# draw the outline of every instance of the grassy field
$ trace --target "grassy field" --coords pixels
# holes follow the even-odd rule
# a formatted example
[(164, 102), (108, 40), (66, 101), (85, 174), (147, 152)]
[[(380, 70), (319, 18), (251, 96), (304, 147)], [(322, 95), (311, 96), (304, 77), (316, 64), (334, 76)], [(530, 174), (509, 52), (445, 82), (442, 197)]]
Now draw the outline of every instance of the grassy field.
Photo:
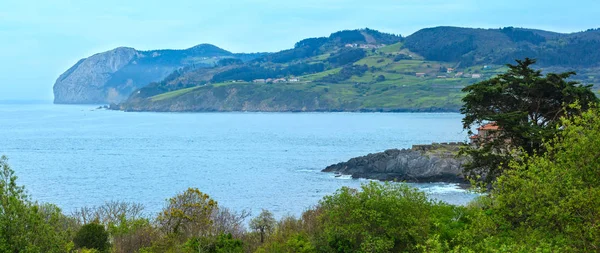
[[(507, 70), (502, 66), (474, 66), (467, 68), (459, 68), (452, 73), (447, 73), (446, 68), (455, 68), (458, 63), (448, 62), (425, 61), (417, 58), (406, 60), (394, 61), (395, 56), (400, 53), (408, 55), (412, 53), (402, 48), (402, 43), (398, 43), (375, 50), (368, 50), (368, 56), (354, 63), (356, 65), (367, 65), (370, 69), (361, 75), (355, 75), (338, 83), (323, 83), (319, 81), (325, 76), (340, 73), (341, 67), (299, 77), (302, 82), (296, 83), (286, 83), (268, 84), (223, 82), (183, 89), (157, 95), (150, 98), (151, 103), (169, 104), (182, 99), (190, 101), (195, 97), (205, 96), (210, 91), (222, 97), (229, 96), (231, 90), (236, 88), (237, 99), (245, 99), (251, 102), (264, 104), (285, 103), (292, 105), (306, 104), (318, 100), (334, 109), (345, 110), (379, 109), (426, 110), (458, 110), (461, 106), (462, 90), (465, 86), (491, 77)], [(322, 62), (329, 57), (331, 53), (326, 53), (305, 60), (308, 62)], [(483, 79), (476, 79), (470, 78), (472, 74), (481, 74)], [(455, 77), (455, 72), (464, 72), (464, 77)], [(426, 73), (426, 77), (417, 77), (415, 73)]]
[(181, 89), (157, 95), (150, 98), (153, 101), (158, 101), (170, 99), (174, 98), (192, 91), (201, 87), (203, 86), (196, 86), (198, 87), (193, 87), (189, 88)]
[(334, 69), (328, 70), (323, 72), (315, 73), (316, 74), (307, 75), (299, 77), (301, 81), (313, 81), (318, 80), (326, 76), (331, 74), (335, 74), (339, 72), (342, 68), (336, 68)]
[(403, 47), (403, 43), (401, 42), (398, 43), (389, 45), (378, 49), (379, 52), (388, 53), (396, 53), (401, 51), (399, 50)]

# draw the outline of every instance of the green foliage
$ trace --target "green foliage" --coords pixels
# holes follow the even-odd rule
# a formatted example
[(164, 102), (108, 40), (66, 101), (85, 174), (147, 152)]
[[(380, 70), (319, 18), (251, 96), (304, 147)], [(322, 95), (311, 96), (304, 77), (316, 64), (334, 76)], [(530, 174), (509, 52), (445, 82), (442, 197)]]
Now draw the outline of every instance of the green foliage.
[(167, 234), (181, 235), (184, 238), (189, 238), (193, 236), (206, 235), (210, 232), (212, 223), (211, 216), (217, 208), (217, 202), (210, 198), (211, 197), (195, 188), (189, 188), (188, 190), (168, 200), (168, 204), (159, 215), (157, 220), (161, 229)]
[(62, 214), (59, 208), (53, 205), (47, 204), (41, 205), (31, 202), (25, 193), (24, 186), (18, 186), (16, 182), (17, 178), (7, 162), (7, 158), (3, 155), (0, 160), (0, 252), (64, 252), (71, 249), (70, 241), (72, 237), (75, 225), (73, 221)]
[(324, 212), (321, 217), (324, 229), (323, 235), (327, 243), (325, 247), (327, 251), (344, 252), (398, 252), (414, 250), (417, 245), (425, 241), (430, 229), (430, 221), (429, 217), (432, 204), (427, 198), (425, 194), (403, 184), (385, 184), (372, 183), (363, 185), (362, 192), (344, 187), (333, 195), (325, 197), (321, 204)]
[(260, 234), (260, 242), (263, 243), (266, 237), (270, 235), (273, 231), (275, 227), (276, 223), (276, 221), (272, 213), (267, 210), (263, 209), (259, 215), (251, 220), (250, 223), (250, 228), (256, 231)]
[(344, 49), (341, 49), (337, 52), (331, 55), (327, 60), (327, 62), (328, 62), (334, 66), (341, 66), (353, 63), (365, 57), (366, 56), (366, 52), (362, 49), (346, 48), (342, 48)]
[(483, 198), (470, 206), (472, 223), (455, 238), (462, 248), (469, 248), (474, 252), (492, 251), (496, 248), (498, 252), (598, 252), (600, 243), (600, 179), (600, 154), (600, 114), (596, 107), (577, 116), (562, 119), (560, 123), (564, 130), (546, 144), (548, 148), (546, 153), (533, 155), (521, 162), (510, 162), (511, 169), (497, 179), (489, 196)]
[(366, 65), (348, 65), (343, 67), (340, 71), (334, 74), (331, 74), (320, 79), (319, 81), (323, 82), (336, 83), (344, 81), (352, 77), (353, 76), (361, 76), (368, 70), (368, 66)]
[(156, 240), (159, 237), (158, 232), (150, 223), (148, 219), (141, 218), (135, 219), (127, 219), (122, 215), (121, 220), (118, 224), (112, 223), (109, 224), (108, 231), (112, 238), (113, 249), (111, 250), (115, 253), (120, 253), (137, 252), (143, 248), (152, 246), (152, 242)]
[(495, 122), (501, 130), (492, 140), (485, 141), (482, 148), (473, 148), (466, 150), (467, 154), (471, 155), (473, 162), (464, 167), (473, 177), (483, 176), (487, 182), (491, 182), (508, 168), (508, 162), (516, 157), (510, 152), (517, 150), (530, 155), (544, 152), (543, 140), (554, 138), (560, 124), (560, 117), (579, 114), (580, 109), (566, 106), (575, 103), (580, 105), (585, 109), (590, 103), (598, 101), (595, 95), (591, 90), (591, 85), (579, 85), (579, 83), (566, 80), (575, 73), (571, 72), (558, 74), (550, 73), (543, 77), (541, 71), (530, 68), (537, 61), (527, 58), (523, 60), (517, 60), (517, 65), (508, 65), (509, 70), (505, 73), (493, 78), (465, 87), (463, 91), (467, 93), (463, 99), (464, 104), (460, 111), (465, 115), (463, 121), (464, 129), (470, 131), (473, 126), (478, 126), (485, 122)]
[(185, 243), (184, 247), (185, 251), (190, 253), (195, 252), (218, 253), (244, 253), (243, 242), (238, 239), (234, 239), (231, 234), (221, 234), (215, 238), (205, 237), (196, 237), (192, 238)]
[(76, 248), (96, 249), (101, 252), (108, 252), (110, 246), (109, 239), (109, 235), (103, 225), (96, 223), (90, 223), (82, 226), (76, 234), (73, 240)]
[(505, 64), (513, 60), (527, 57), (539, 59), (542, 66), (558, 66), (571, 68), (576, 67), (595, 67), (600, 60), (600, 54), (596, 49), (600, 44), (596, 31), (592, 31), (570, 34), (563, 34), (527, 29), (509, 27), (500, 29), (480, 29), (449, 27), (437, 27), (423, 29), (407, 37), (404, 43), (405, 47), (416, 53), (424, 56), (427, 60), (457, 62), (469, 66), (485, 64)]

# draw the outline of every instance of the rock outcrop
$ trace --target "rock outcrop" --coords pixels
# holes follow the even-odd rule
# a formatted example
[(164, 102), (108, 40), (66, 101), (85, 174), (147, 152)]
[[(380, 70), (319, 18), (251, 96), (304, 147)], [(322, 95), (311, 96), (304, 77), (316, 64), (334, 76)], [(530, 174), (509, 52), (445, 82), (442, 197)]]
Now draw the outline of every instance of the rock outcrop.
[[(455, 158), (455, 152), (447, 149), (439, 149), (426, 151), (409, 149), (391, 149), (383, 152), (350, 159), (349, 161), (332, 165), (323, 170), (323, 172), (333, 172), (345, 175), (350, 175), (354, 178), (364, 178), (388, 181), (425, 182), (433, 182), (466, 183), (462, 173), (462, 164), (466, 161), (462, 159)], [(450, 149), (458, 148), (457, 146)]]
[(232, 53), (211, 45), (203, 44), (184, 50), (167, 50), (141, 51), (131, 48), (121, 47), (86, 58), (81, 60), (59, 77), (54, 85), (54, 103), (61, 104), (97, 104), (118, 103), (127, 99), (132, 92), (150, 83), (162, 80), (175, 70), (186, 66), (203, 67), (211, 67), (221, 58), (236, 57)]

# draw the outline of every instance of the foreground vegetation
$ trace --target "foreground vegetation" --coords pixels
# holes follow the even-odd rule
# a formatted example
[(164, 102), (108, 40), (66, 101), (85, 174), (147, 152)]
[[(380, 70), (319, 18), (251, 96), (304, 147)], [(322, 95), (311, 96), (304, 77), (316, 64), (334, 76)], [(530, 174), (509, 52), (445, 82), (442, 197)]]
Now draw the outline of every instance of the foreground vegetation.
[(143, 217), (141, 205), (113, 202), (94, 208), (85, 208), (66, 216), (56, 206), (33, 202), (19, 185), (5, 158), (0, 161), (0, 252), (277, 252), (592, 252), (600, 249), (600, 112), (595, 106), (579, 115), (561, 118), (561, 130), (553, 139), (543, 141), (547, 151), (541, 155), (522, 153), (510, 163), (510, 169), (498, 177), (490, 193), (465, 206), (455, 206), (429, 200), (425, 194), (404, 184), (374, 183), (364, 184), (360, 190), (344, 188), (325, 198), (298, 217), (285, 217), (277, 221), (267, 210), (250, 220), (248, 230), (245, 226), (248, 213), (237, 213), (221, 207), (217, 202), (197, 189), (190, 189), (168, 200), (163, 211), (155, 217)]

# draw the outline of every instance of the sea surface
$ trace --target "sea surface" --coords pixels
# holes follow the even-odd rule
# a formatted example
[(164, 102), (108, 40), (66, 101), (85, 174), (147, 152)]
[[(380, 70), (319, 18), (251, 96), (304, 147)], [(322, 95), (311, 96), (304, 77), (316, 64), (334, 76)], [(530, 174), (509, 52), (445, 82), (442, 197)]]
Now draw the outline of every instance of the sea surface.
[[(99, 205), (107, 201), (118, 200), (137, 202), (145, 205), (147, 214), (152, 215), (164, 208), (165, 200), (190, 187), (195, 187), (208, 194), (222, 205), (238, 211), (248, 210), (257, 215), (263, 207), (278, 215), (298, 215), (327, 195), (344, 186), (357, 188), (369, 180), (357, 180), (319, 172), (327, 166), (359, 156), (394, 148), (408, 148), (412, 145), (466, 140), (466, 133), (461, 130), (461, 115), (453, 113), (137, 113), (103, 110), (91, 105), (13, 104), (0, 104), (0, 153), (9, 157), (9, 163), (18, 176), (18, 184), (24, 185), (33, 200), (54, 203), (69, 213), (80, 207)], [(476, 196), (452, 184), (414, 184), (433, 198), (454, 204), (465, 204)]]

